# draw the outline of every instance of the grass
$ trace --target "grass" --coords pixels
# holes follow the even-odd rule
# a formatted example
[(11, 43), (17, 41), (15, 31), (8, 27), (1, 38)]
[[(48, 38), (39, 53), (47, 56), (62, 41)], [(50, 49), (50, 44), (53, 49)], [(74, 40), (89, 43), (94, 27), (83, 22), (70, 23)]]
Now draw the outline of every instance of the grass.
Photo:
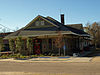
[[(45, 56), (41, 54), (42, 55), (34, 55), (26, 56), (19, 54), (12, 54), (6, 55), (8, 54), (4, 54), (0, 56), (0, 59), (6, 59), (11, 58), (18, 59), (22, 59), (26, 60), (24, 59), (37, 58), (46, 58), (55, 57), (53, 56)], [(68, 58), (70, 57), (59, 56), (61, 57), (57, 57), (60, 58)]]
[(46, 57), (43, 55), (34, 55), (26, 56), (19, 54), (13, 54), (15, 55), (11, 54), (9, 55), (5, 54), (3, 55), (1, 55), (0, 58), (3, 59), (11, 58), (20, 59), (24, 59), (35, 58), (42, 57)]
[(18, 54), (11, 55), (13, 54), (8, 55), (4, 54), (6, 55), (1, 55), (0, 57), (1, 59), (14, 58), (29, 58), (29, 56), (25, 56)]

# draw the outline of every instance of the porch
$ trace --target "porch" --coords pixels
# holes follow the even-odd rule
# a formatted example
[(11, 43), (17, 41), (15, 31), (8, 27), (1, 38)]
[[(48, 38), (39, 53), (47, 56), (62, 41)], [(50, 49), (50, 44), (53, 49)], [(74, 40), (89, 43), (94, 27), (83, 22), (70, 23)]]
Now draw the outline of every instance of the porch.
[(63, 37), (63, 43), (64, 43), (60, 49), (60, 52), (59, 49), (60, 48), (56, 47), (55, 43), (56, 44), (55, 40), (56, 40), (58, 36), (46, 36), (42, 37), (44, 36), (41, 37), (39, 36), (35, 38), (33, 38), (33, 43), (34, 41), (33, 46), (33, 53), (35, 54), (39, 54), (37, 53), (38, 51), (40, 55), (41, 54), (46, 55), (72, 55), (74, 53), (80, 53), (81, 52), (80, 47), (80, 43), (81, 43), (79, 38), (81, 38), (79, 36), (71, 35), (63, 35), (62, 39)]
[[(34, 54), (41, 55), (39, 54), (47, 55), (51, 55), (49, 56), (54, 55), (52, 56), (57, 55), (55, 56), (59, 55), (63, 55), (61, 56), (65, 55), (63, 56), (68, 55), (73, 55), (73, 53), (79, 53), (83, 50), (84, 46), (85, 39), (84, 38), (84, 37), (76, 35), (70, 34), (62, 34), (61, 36), (62, 42), (63, 40), (63, 45), (60, 47), (60, 51), (58, 47), (57, 48), (55, 44), (56, 44), (55, 40), (60, 36), (57, 34), (56, 35), (52, 34), (50, 35), (42, 35), (38, 36), (40, 35), (36, 36), (37, 35), (33, 36), (29, 37), (31, 36), (22, 36), (22, 40), (24, 41), (24, 49), (27, 50), (27, 45), (26, 47), (27, 39), (28, 38), (30, 38), (28, 37), (32, 38), (33, 42), (32, 40), (33, 44), (33, 47), (32, 54), (36, 55)], [(16, 40), (17, 37), (12, 38)], [(58, 44), (62, 44), (62, 43), (60, 43)]]

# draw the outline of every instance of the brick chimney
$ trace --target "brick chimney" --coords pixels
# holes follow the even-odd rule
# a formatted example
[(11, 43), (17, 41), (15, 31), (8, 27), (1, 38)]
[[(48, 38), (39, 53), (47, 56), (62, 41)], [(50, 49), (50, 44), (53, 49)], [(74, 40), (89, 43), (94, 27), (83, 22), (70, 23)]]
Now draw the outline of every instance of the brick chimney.
[(61, 16), (61, 23), (64, 24), (64, 14), (59, 15)]

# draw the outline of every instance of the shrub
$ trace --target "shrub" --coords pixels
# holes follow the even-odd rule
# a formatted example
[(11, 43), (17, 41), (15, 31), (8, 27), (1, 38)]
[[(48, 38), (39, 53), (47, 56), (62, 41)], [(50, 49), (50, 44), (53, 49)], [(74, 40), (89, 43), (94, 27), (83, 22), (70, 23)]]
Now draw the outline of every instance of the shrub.
[(45, 56), (41, 54), (39, 56), (41, 57)]
[(31, 38), (27, 38), (27, 47), (28, 53), (29, 55), (33, 54), (33, 39)]
[(14, 55), (15, 51), (15, 43), (13, 39), (10, 39), (9, 41), (9, 45), (10, 49), (13, 53)]
[(15, 54), (11, 57), (16, 59), (19, 58), (20, 58), (20, 54)]
[(0, 58), (5, 59), (9, 58), (8, 57), (7, 55), (2, 55)]
[(31, 55), (31, 57), (38, 57), (38, 55)]
[(24, 42), (24, 40), (22, 40), (22, 37), (17, 37), (16, 42), (16, 47), (17, 53), (20, 53), (21, 55), (25, 55), (26, 53)]

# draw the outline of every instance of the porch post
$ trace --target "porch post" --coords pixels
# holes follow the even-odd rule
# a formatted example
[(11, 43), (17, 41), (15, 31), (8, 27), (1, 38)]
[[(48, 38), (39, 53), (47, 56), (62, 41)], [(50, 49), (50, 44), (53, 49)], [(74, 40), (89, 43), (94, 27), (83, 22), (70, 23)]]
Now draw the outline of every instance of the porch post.
[(59, 57), (60, 55), (60, 47), (59, 49)]
[(64, 57), (66, 55), (66, 51), (65, 53), (66, 47), (66, 41), (64, 37), (64, 44), (63, 48), (64, 52)]
[(48, 35), (46, 39), (47, 45), (47, 50), (49, 50), (49, 46), (48, 39)]

